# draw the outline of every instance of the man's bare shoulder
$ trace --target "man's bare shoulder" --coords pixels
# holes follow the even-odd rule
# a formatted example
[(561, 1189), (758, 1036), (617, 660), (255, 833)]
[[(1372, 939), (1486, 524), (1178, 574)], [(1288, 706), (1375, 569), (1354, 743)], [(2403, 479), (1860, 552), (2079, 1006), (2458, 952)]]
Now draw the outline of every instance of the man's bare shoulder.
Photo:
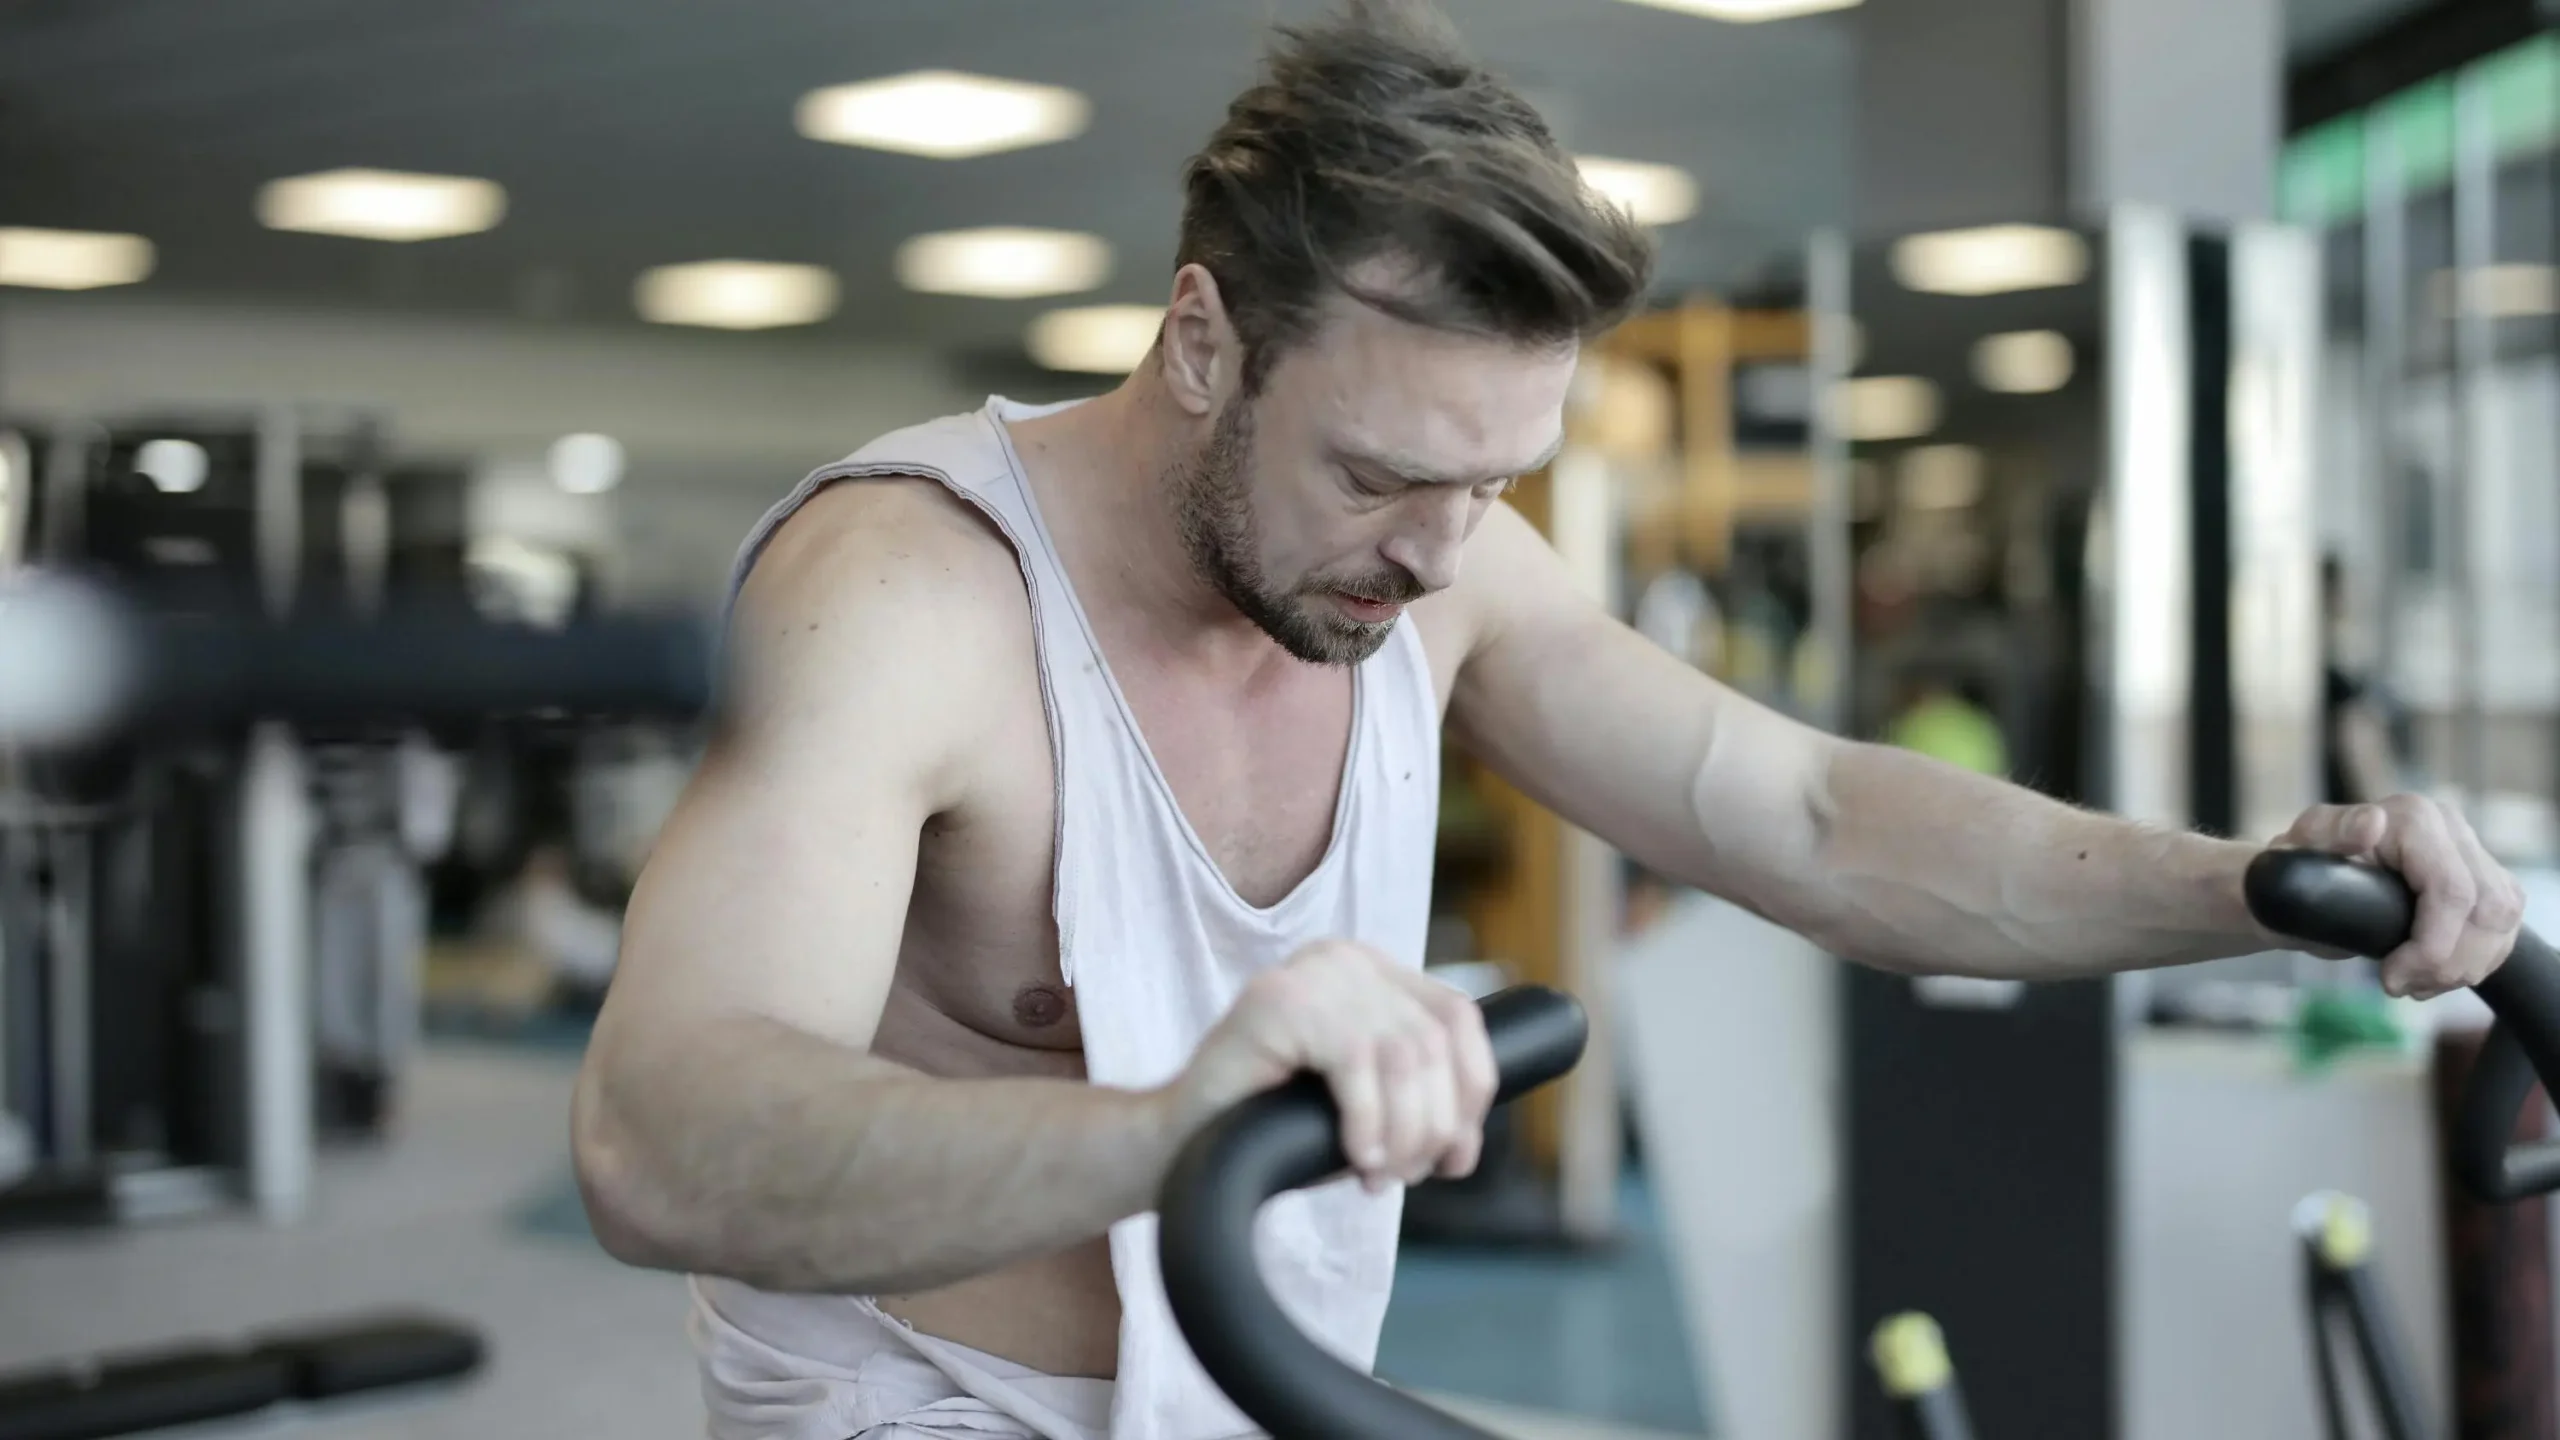
[(1435, 674), (1446, 678), (1444, 689), (1458, 680), (1466, 664), (1507, 627), (1525, 617), (1575, 613), (1586, 605), (1549, 541), (1509, 503), (1496, 503), (1489, 508), (1469, 541), (1456, 583), (1411, 607)]
[(807, 500), (776, 530), (756, 560), (740, 598), (741, 605), (787, 621), (809, 611), (832, 611), (859, 600), (864, 590), (888, 590), (897, 599), (949, 600), (955, 607), (983, 608), (991, 613), (1021, 608), (1020, 568), (1009, 543), (977, 507), (938, 482), (924, 478), (883, 477), (837, 482)]
[(1018, 562), (1007, 540), (974, 505), (933, 480), (890, 477), (837, 483), (808, 500), (766, 543), (741, 588), (729, 631), (736, 679), (750, 714), (778, 707), (822, 719), (887, 708), (934, 723), (968, 712), (1013, 677), (1030, 684), (1032, 652), (1028, 602)]

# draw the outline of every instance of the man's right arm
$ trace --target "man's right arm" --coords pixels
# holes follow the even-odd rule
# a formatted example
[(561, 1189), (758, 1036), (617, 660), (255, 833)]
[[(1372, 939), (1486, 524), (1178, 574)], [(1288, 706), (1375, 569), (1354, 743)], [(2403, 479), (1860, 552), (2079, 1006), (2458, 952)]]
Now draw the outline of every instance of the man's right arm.
[(663, 831), (631, 898), (620, 965), (577, 1086), (572, 1130), (587, 1208), (605, 1248), (628, 1263), (733, 1277), (771, 1290), (872, 1293), (930, 1288), (1082, 1241), (1144, 1208), (1191, 1119), (1177, 1098), (1045, 1078), (939, 1080), (868, 1053), (895, 969), (922, 828), (958, 798), (987, 675), (1029, 644), (1019, 616), (997, 608), (1018, 580), (1000, 541), (920, 482), (840, 487), (783, 530), (758, 565), (734, 615), (732, 711)]

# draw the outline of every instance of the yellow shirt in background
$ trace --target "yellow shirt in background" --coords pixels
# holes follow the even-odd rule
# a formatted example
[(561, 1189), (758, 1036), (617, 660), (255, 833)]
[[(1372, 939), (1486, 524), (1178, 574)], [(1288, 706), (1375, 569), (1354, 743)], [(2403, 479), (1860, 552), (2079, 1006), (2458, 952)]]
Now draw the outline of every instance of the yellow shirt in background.
[(2004, 737), (1996, 720), (1984, 710), (1953, 694), (1938, 693), (1927, 696), (1890, 722), (1886, 735), (1887, 742), (1985, 775), (2006, 776), (2009, 767)]

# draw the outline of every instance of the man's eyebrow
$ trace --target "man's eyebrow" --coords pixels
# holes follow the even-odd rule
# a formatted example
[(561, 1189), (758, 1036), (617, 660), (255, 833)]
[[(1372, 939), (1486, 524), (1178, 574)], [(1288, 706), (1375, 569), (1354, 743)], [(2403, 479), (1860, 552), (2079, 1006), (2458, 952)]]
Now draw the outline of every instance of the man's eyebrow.
[(1401, 452), (1343, 449), (1338, 456), (1347, 463), (1405, 483), (1458, 486), (1473, 486), (1495, 480), (1509, 479), (1544, 468), (1562, 451), (1564, 439), (1560, 434), (1540, 455), (1527, 464), (1507, 473), (1486, 475), (1456, 473), (1441, 469)]

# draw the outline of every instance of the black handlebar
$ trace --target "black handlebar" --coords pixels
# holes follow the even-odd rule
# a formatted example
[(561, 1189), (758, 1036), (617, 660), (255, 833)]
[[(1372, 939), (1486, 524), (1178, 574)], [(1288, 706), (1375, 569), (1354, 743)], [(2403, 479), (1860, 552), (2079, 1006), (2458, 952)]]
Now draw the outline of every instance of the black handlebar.
[[(1252, 1235), (1255, 1218), (1266, 1199), (1346, 1170), (1335, 1105), (1322, 1079), (1309, 1073), (1236, 1106), (1191, 1138), (1167, 1176), (1159, 1208), (1159, 1255), (1170, 1306), (1196, 1357), (1233, 1403), (1277, 1440), (1346, 1440), (1373, 1436), (1412, 1440), (1491, 1440), (1495, 1437), (1347, 1366), (1299, 1331), (1266, 1289), (1255, 1265)], [(1572, 997), (1543, 987), (1522, 985), (1483, 1000), (1483, 1015), (1499, 1075), (1498, 1104), (1564, 1075), (1578, 1062), (1587, 1039), (1587, 1017)]]
[[(2498, 1018), (2471, 1076), (2449, 1143), (2450, 1163), (2464, 1186), (2483, 1201), (2501, 1202), (2560, 1189), (2560, 1139), (2511, 1146), (2516, 1119), (2539, 1079), (2548, 1094), (2560, 1095), (2560, 957), (2530, 929), (2522, 930), (2506, 962), (2474, 988)], [(2415, 915), (2415, 899), (2404, 880), (2387, 870), (2307, 850), (2269, 850), (2255, 858), (2246, 872), (2245, 891), (2252, 913), (2270, 929), (2322, 946), (2381, 959), (2408, 941)]]

